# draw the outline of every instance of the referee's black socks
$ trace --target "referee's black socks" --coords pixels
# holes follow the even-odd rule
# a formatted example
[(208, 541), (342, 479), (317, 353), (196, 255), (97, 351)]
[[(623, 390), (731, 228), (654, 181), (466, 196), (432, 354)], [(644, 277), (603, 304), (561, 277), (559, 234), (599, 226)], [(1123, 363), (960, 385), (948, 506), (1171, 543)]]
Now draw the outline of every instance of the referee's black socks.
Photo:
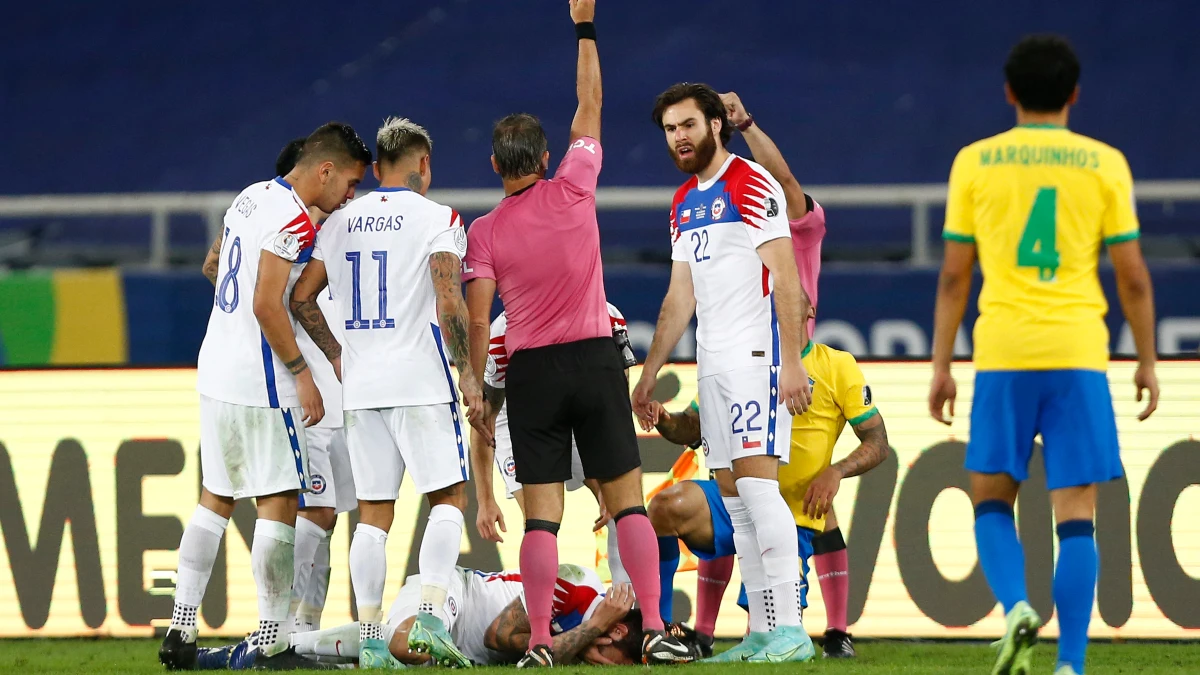
[(560, 528), (560, 524), (552, 521), (536, 519), (527, 519), (525, 522), (525, 532), (538, 531), (544, 531), (556, 537)]

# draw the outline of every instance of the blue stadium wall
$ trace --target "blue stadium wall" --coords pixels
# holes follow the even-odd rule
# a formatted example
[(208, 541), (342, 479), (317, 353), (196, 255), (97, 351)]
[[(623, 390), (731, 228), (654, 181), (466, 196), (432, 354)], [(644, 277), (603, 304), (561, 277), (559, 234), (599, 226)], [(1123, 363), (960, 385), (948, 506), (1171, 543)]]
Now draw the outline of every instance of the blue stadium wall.
[[(289, 3), (68, 3), (54, 1), (26, 4), (10, 17), (0, 55), (7, 67), (0, 77), (7, 129), (3, 158), (14, 170), (5, 182), (4, 193), (237, 189), (268, 176), (270, 163), (283, 143), (335, 117), (352, 123), (370, 136), (385, 115), (406, 115), (428, 126), (435, 139), (435, 182), (443, 188), (495, 185), (488, 161), (491, 122), (509, 112), (530, 111), (543, 117), (556, 157), (564, 145), (573, 108), (574, 41), (564, 2), (455, 0), (338, 5), (305, 0)], [(943, 181), (957, 148), (1010, 126), (1013, 114), (1003, 101), (1001, 65), (1009, 48), (1023, 33), (1059, 31), (1074, 40), (1083, 61), (1082, 100), (1072, 115), (1073, 127), (1125, 150), (1138, 179), (1193, 177), (1200, 143), (1192, 113), (1200, 106), (1200, 90), (1193, 85), (1200, 70), (1200, 2), (1106, 0), (888, 3), (703, 0), (686, 4), (604, 0), (597, 18), (605, 83), (604, 138), (606, 153), (602, 185), (667, 185), (679, 179), (648, 116), (655, 94), (677, 80), (703, 81), (739, 91), (764, 128), (774, 135), (803, 181), (813, 184)]]
[[(0, 364), (7, 366), (93, 364), (194, 365), (213, 303), (213, 286), (198, 274), (101, 271), (11, 275), (0, 280)], [(825, 266), (821, 278), (816, 339), (863, 356), (927, 356), (930, 348), (936, 272), (895, 266)], [(1186, 289), (1200, 288), (1200, 268), (1186, 265), (1154, 265), (1152, 269), (1157, 301), (1159, 349), (1166, 354), (1196, 353), (1200, 347), (1200, 297)], [(669, 269), (653, 266), (610, 266), (606, 271), (607, 296), (626, 315), (638, 356), (644, 357), (668, 281)], [(1112, 273), (1106, 270), (1101, 277), (1112, 308), (1108, 318), (1113, 352), (1132, 354), (1132, 343), (1117, 305)], [(694, 334), (689, 330), (675, 356), (679, 360), (694, 359)], [(980, 284), (977, 278), (966, 320), (968, 327), (976, 316), (974, 305)], [(960, 355), (969, 356), (970, 337), (967, 331)]]

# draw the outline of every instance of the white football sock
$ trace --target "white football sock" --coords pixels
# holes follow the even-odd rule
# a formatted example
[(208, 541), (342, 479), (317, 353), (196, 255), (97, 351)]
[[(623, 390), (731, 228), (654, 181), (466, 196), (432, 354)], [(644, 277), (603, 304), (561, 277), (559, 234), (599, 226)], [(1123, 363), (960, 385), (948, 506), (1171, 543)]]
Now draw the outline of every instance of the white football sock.
[(355, 623), (350, 623), (328, 629), (296, 633), (289, 637), (290, 644), (295, 648), (297, 654), (323, 656), (357, 657), (359, 653), (359, 625)]
[(387, 571), (386, 549), (387, 531), (359, 522), (352, 540), (349, 557), (351, 580), (360, 621), (360, 639), (380, 639), (379, 624), (382, 618), (382, 603)]
[(198, 504), (184, 532), (179, 547), (177, 581), (171, 627), (183, 631), (188, 642), (194, 640), (197, 632), (197, 610), (205, 593), (224, 533), (229, 520)]
[(321, 619), (326, 602), (331, 572), (330, 563), (330, 545), (333, 529), (327, 531), (319, 543), (313, 559), (313, 564), (308, 583), (297, 612), (297, 620), (308, 630), (320, 630), (321, 624)]
[(631, 580), (623, 565), (619, 552), (617, 529), (615, 521), (610, 519), (606, 526), (607, 528), (607, 554), (612, 584), (623, 583), (630, 583)]
[(314, 564), (314, 559), (319, 545), (326, 535), (325, 530), (306, 518), (297, 517), (296, 524), (295, 558), (294, 563), (294, 578), (291, 595), (289, 615), (287, 625), (296, 631), (298, 619), (298, 611), (308, 587)]
[(780, 493), (778, 481), (744, 476), (736, 481), (738, 492), (752, 518), (755, 533), (762, 556), (762, 564), (766, 587), (772, 589), (770, 606), (774, 606), (777, 626), (801, 626), (799, 607), (799, 592), (798, 583), (800, 579), (796, 525), (789, 507)]
[(740, 573), (747, 592), (749, 609), (749, 631), (754, 632), (767, 632), (772, 629), (765, 606), (764, 595), (768, 587), (763, 568), (762, 557), (749, 510), (740, 497), (723, 497), (722, 500), (729, 514), (734, 533), (733, 537)]
[(287, 648), (286, 634), (280, 627), (288, 617), (294, 573), (295, 528), (284, 523), (260, 518), (256, 521), (251, 556), (253, 575), (257, 586), (260, 623), (259, 647), (264, 655), (270, 656)]
[(460, 552), (464, 518), (463, 513), (449, 503), (432, 506), (424, 535), (421, 542), (418, 561), (421, 580), (421, 600), (418, 611), (432, 614), (445, 622), (449, 621), (444, 608), (451, 577)]

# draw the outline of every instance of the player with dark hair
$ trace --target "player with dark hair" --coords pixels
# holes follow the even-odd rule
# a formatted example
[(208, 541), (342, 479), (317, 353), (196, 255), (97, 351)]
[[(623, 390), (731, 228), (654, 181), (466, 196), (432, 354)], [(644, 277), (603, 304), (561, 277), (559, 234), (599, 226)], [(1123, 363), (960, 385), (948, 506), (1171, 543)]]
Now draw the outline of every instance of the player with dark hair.
[(1060, 541), (1052, 591), (1059, 625), (1057, 674), (1082, 675), (1098, 570), (1093, 521), (1098, 484), (1124, 476), (1107, 373), (1109, 335), (1104, 318), (1108, 308), (1097, 273), (1101, 246), (1106, 246), (1115, 270), (1118, 295), (1136, 345), (1139, 363), (1133, 379), (1139, 402), (1147, 392), (1150, 400), (1138, 419), (1145, 420), (1157, 407), (1159, 388), (1156, 376), (1155, 324), (1152, 283), (1141, 252), (1130, 167), (1121, 151), (1067, 129), (1069, 110), (1078, 100), (1080, 65), (1070, 45), (1060, 36), (1034, 35), (1014, 46), (1005, 65), (1005, 95), (1016, 110), (1017, 127), (962, 148), (951, 167), (944, 233), (945, 249), (937, 296), (929, 409), (932, 418), (950, 425), (957, 388), (951, 372), (955, 336), (965, 310), (977, 255), (984, 279), (974, 331), (975, 380), (966, 461), (975, 513), (975, 536), (980, 564), (1007, 617), (993, 675), (1030, 674), (1032, 650), (1042, 621), (1027, 601), (1024, 552), (1015, 527), (1013, 504), (1026, 477), (1036, 435), (1042, 435), (1045, 470)]
[[(330, 572), (330, 543), (338, 514), (356, 509), (357, 504), (343, 425), (341, 384), (331, 365), (308, 335), (302, 329), (295, 334), (301, 352), (312, 371), (326, 411), (320, 423), (305, 428), (312, 488), (299, 512), (296, 526), (295, 569), (291, 603), (292, 631), (309, 631), (319, 629), (327, 595)], [(301, 137), (289, 142), (281, 151), (274, 165), (278, 176), (288, 175), (298, 162), (307, 138)], [(313, 206), (308, 211), (314, 223), (322, 223), (330, 215)], [(324, 311), (332, 311), (332, 297), (323, 293), (318, 300)], [(339, 342), (344, 338), (340, 327), (330, 326)]]
[(549, 667), (555, 663), (550, 644), (549, 621), (558, 557), (558, 533), (564, 510), (564, 483), (571, 479), (571, 441), (574, 436), (585, 477), (599, 481), (605, 506), (614, 514), (621, 557), (643, 609), (644, 663), (691, 662), (693, 652), (665, 629), (658, 610), (658, 550), (644, 504), (641, 465), (621, 353), (614, 345), (605, 295), (595, 197), (603, 155), (600, 139), (602, 90), (594, 21), (594, 0), (570, 0), (570, 12), (578, 44), (576, 76), (577, 109), (571, 125), (570, 144), (552, 180), (545, 177), (548, 160), (544, 131), (532, 115), (508, 116), (494, 130), (492, 166), (501, 177), (506, 196), (497, 207), (471, 224), (464, 276), (470, 310), (472, 371), (482, 377), (487, 359), (493, 299), (498, 291), (507, 313), (506, 350), (510, 353), (506, 389), (486, 388), (490, 414), (481, 435), (491, 444), (495, 416), (506, 399), (517, 481), (523, 486), (526, 518), (519, 563), (527, 594), (532, 636), (523, 666)]
[(669, 218), (673, 263), (670, 283), (643, 371), (632, 395), (634, 411), (645, 421), (654, 422), (650, 399), (658, 374), (694, 313), (697, 318), (697, 364), (703, 438), (709, 467), (716, 470), (721, 495), (732, 521), (740, 569), (749, 594), (751, 629), (745, 641), (721, 658), (761, 661), (801, 661), (813, 658), (813, 645), (801, 622), (801, 580), (795, 524), (779, 487), (779, 466), (788, 462), (792, 418), (808, 409), (812, 394), (802, 355), (808, 341), (805, 326), (810, 304), (799, 278), (788, 219), (788, 201), (782, 186), (764, 167), (730, 153), (725, 146), (733, 130), (718, 92), (705, 85), (682, 83), (668, 88), (655, 101), (653, 119), (663, 132), (676, 167), (692, 176), (676, 193)]
[[(558, 567), (551, 619), (552, 649), (557, 663), (587, 665), (631, 665), (640, 661), (642, 626), (641, 611), (632, 608), (635, 597), (629, 584), (616, 584), (606, 592), (595, 570), (565, 563)], [(455, 567), (444, 604), (450, 631), (472, 665), (511, 665), (527, 651), (531, 630), (520, 572), (485, 572)], [(225, 669), (242, 670), (264, 665), (290, 669), (331, 669), (353, 664), (365, 667), (357, 638), (359, 627), (355, 622), (327, 629), (293, 634), (289, 639), (290, 648), (281, 656), (264, 663), (248, 641), (227, 647), (201, 649), (198, 670)], [(421, 576), (409, 576), (389, 610), (387, 622), (382, 628), (387, 648), (386, 669), (445, 664), (432, 655), (410, 650), (409, 633), (413, 630), (421, 594)], [(695, 637), (686, 630), (679, 631), (690, 648)]]
[(318, 228), (307, 211), (313, 205), (328, 213), (352, 197), (371, 159), (370, 151), (350, 126), (334, 122), (319, 127), (306, 139), (300, 162), (285, 176), (254, 184), (241, 192), (226, 213), (214, 278), (217, 291), (198, 361), (203, 485), (200, 502), (181, 539), (175, 601), (171, 624), (159, 652), (160, 661), (170, 668), (188, 669), (196, 662), (197, 610), (208, 582), (235, 500), (256, 497), (258, 517), (250, 555), (259, 597), (259, 648), (268, 657), (286, 649), (286, 628), (294, 576), (295, 520), (304, 493), (310, 492), (306, 440), (298, 425), (316, 425), (324, 415), (323, 400), (299, 347), (284, 299), (296, 278), (297, 265), (309, 261)]

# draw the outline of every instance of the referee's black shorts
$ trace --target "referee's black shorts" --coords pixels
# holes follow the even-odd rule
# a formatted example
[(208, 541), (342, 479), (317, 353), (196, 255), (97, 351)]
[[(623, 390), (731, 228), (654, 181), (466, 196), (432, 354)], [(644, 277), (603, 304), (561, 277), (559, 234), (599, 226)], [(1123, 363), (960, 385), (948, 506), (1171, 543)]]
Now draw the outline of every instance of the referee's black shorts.
[(522, 484), (541, 484), (565, 482), (571, 478), (571, 441), (574, 434), (585, 476), (592, 479), (605, 480), (617, 477), (641, 466), (623, 360), (611, 337), (603, 337), (517, 351), (511, 355), (506, 376), (507, 410), (517, 481)]

